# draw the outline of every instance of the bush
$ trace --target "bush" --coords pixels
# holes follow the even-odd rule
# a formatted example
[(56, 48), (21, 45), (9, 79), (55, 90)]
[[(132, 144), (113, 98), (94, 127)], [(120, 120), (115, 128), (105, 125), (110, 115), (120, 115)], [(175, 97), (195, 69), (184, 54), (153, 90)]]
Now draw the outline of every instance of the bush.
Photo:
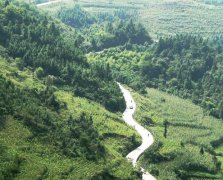
[(34, 73), (37, 78), (39, 78), (43, 77), (44, 73), (44, 71), (42, 67), (38, 67), (38, 69), (37, 67)]

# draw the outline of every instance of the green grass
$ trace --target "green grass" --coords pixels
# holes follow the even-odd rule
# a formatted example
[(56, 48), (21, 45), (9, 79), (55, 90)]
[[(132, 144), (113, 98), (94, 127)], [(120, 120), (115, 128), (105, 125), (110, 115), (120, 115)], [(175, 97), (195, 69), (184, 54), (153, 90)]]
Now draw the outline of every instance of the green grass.
[[(150, 130), (154, 135), (156, 142), (162, 142), (163, 144), (156, 152), (165, 157), (170, 157), (173, 155), (173, 159), (161, 161), (160, 163), (152, 163), (147, 156), (151, 151), (149, 150), (140, 160), (141, 164), (147, 167), (150, 171), (154, 169), (159, 169), (159, 178), (161, 179), (168, 176), (175, 180), (176, 174), (173, 172), (177, 169), (185, 169), (186, 163), (196, 164), (207, 169), (205, 170), (198, 170), (193, 173), (194, 177), (196, 173), (200, 174), (204, 173), (207, 175), (219, 177), (221, 174), (213, 174), (215, 167), (213, 160), (213, 156), (206, 151), (202, 156), (199, 149), (203, 146), (206, 150), (211, 148), (210, 142), (217, 139), (222, 135), (223, 127), (223, 121), (205, 115), (200, 107), (195, 105), (188, 100), (182, 99), (154, 89), (147, 89), (147, 95), (142, 96), (134, 92), (133, 93), (137, 106), (135, 117), (138, 121)], [(163, 121), (167, 120), (170, 124), (167, 129), (167, 138), (163, 137), (164, 130)], [(223, 152), (220, 147), (215, 151), (219, 152)], [(152, 121), (152, 125), (145, 122), (149, 120)], [(190, 177), (190, 173), (186, 175)]]
[(0, 74), (7, 79), (11, 80), (15, 85), (20, 87), (23, 88), (35, 88), (39, 90), (43, 89), (46, 87), (41, 80), (37, 79), (34, 74), (30, 69), (26, 68), (22, 70), (18, 70), (20, 69), (18, 68), (16, 62), (12, 61), (13, 62), (10, 62), (0, 57), (0, 67), (1, 71)]
[(221, 153), (223, 153), (223, 145), (220, 145), (220, 146), (216, 148), (216, 152)]
[(192, 1), (188, 1), (177, 0), (173, 1), (169, 1), (147, 2), (146, 7), (140, 10), (140, 21), (144, 23), (149, 31), (154, 37), (159, 36), (164, 36), (178, 34), (183, 34), (187, 33), (192, 34), (198, 34), (203, 36), (207, 36), (223, 34), (223, 29), (221, 25), (223, 23), (222, 16), (223, 10), (223, 6), (218, 6), (208, 5), (200, 2)]

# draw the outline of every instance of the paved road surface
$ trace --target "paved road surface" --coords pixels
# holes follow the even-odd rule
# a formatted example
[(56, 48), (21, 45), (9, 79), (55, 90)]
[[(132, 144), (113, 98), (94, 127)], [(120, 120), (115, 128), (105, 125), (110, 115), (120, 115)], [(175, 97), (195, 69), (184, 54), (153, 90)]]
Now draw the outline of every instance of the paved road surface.
[[(123, 114), (123, 118), (126, 123), (130, 126), (134, 128), (140, 135), (142, 138), (142, 144), (134, 150), (129, 153), (126, 157), (131, 161), (134, 167), (135, 167), (138, 159), (143, 152), (153, 144), (154, 140), (154, 139), (151, 133), (146, 129), (139, 124), (133, 119), (133, 115), (135, 111), (136, 107), (136, 104), (133, 99), (129, 91), (123, 87), (119, 82), (118, 84), (123, 94), (124, 98), (126, 102), (126, 109), (124, 113)], [(143, 174), (143, 180), (155, 180), (155, 179), (152, 175), (147, 172), (146, 172), (142, 167), (141, 170)]]
[(51, 1), (39, 4), (35, 5), (38, 7), (49, 5), (55, 3), (63, 1), (61, 0), (53, 0), (55, 1)]

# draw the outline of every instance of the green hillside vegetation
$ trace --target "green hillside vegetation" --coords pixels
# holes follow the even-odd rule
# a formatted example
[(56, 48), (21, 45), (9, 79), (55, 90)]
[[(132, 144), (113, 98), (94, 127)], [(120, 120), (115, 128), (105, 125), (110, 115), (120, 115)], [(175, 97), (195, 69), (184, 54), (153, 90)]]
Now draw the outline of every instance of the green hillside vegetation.
[(223, 108), (221, 100), (223, 96), (222, 91), (223, 87), (222, 80), (222, 63), (221, 59), (223, 54), (223, 45), (214, 40), (214, 43), (209, 42), (198, 37), (188, 36), (178, 36), (173, 38), (161, 39), (160, 40), (155, 50), (154, 58), (148, 57), (146, 59), (142, 65), (142, 73), (144, 76), (145, 83), (149, 86), (157, 87), (165, 91), (176, 94), (182, 97), (192, 99), (194, 103), (199, 104), (206, 109), (207, 113), (218, 118), (222, 118), (222, 112)]
[[(147, 167), (149, 171), (160, 179), (179, 179), (186, 179), (196, 177), (202, 178), (219, 179), (223, 178), (221, 172), (222, 172), (221, 163), (218, 159), (219, 155), (222, 156), (222, 151), (218, 155), (217, 152), (216, 146), (212, 144), (222, 136), (222, 121), (209, 116), (206, 116), (201, 108), (195, 105), (190, 101), (178, 98), (178, 97), (153, 89), (147, 89), (147, 94), (142, 96), (134, 92), (133, 95), (138, 105), (135, 116), (138, 121), (152, 132), (155, 137), (155, 143), (140, 159), (140, 163), (143, 167)], [(165, 131), (165, 125), (166, 127), (166, 134)]]
[(212, 43), (199, 37), (189, 36), (178, 36), (165, 39), (160, 39), (155, 49), (153, 56), (147, 57), (141, 67), (141, 71), (147, 86), (157, 87), (165, 91), (175, 94), (184, 98), (190, 98), (194, 103), (199, 104), (206, 109), (206, 113), (219, 118), (223, 118), (222, 114), (223, 106), (222, 98), (223, 96), (222, 92), (223, 86), (222, 82), (223, 74), (222, 68), (223, 64), (221, 60), (223, 56), (222, 51), (223, 46), (216, 41)]
[(223, 11), (223, 6), (211, 6), (201, 1), (191, 1), (175, 0), (173, 1), (158, 1), (154, 2), (154, 1), (146, 3), (145, 8), (140, 9), (141, 19), (140, 21), (144, 24), (153, 37), (157, 38), (161, 36), (166, 37), (170, 35), (182, 34), (186, 34), (201, 35), (204, 37), (218, 36), (223, 34), (223, 30), (221, 24), (223, 23), (221, 18)]
[[(86, 1), (80, 0), (74, 3), (80, 5), (88, 12), (92, 14), (97, 14), (98, 12), (107, 13), (111, 14), (118, 9), (125, 9), (125, 12), (130, 11), (136, 11), (138, 15), (138, 19), (145, 27), (151, 36), (156, 39), (160, 37), (166, 37), (178, 34), (186, 34), (201, 35), (205, 37), (219, 36), (223, 34), (222, 22), (223, 8), (221, 0), (204, 0), (200, 1), (196, 0), (187, 1), (181, 0), (152, 0), (148, 1), (142, 0), (135, 1), (131, 0), (114, 0), (110, 4), (108, 0), (96, 0), (94, 1), (90, 0)], [(59, 10), (61, 6), (65, 6), (70, 7), (74, 2), (68, 0), (64, 0), (63, 3), (56, 4), (41, 8), (50, 12), (55, 12)]]
[[(152, 131), (155, 136), (155, 143), (140, 160), (142, 167), (147, 167), (150, 172), (162, 180), (169, 176), (169, 179), (206, 178), (222, 178), (221, 170), (222, 154), (222, 119), (222, 93), (222, 49), (221, 38), (217, 38), (209, 41), (196, 36), (178, 36), (163, 39), (161, 38), (158, 43), (148, 46), (129, 46), (109, 49), (99, 53), (89, 53), (88, 58), (89, 62), (99, 62), (108, 63), (112, 70), (113, 77), (119, 81), (127, 84), (142, 93), (140, 95), (135, 93), (135, 97), (138, 108), (135, 116), (138, 121)], [(154, 87), (166, 92), (177, 95), (183, 98), (184, 100), (154, 89), (145, 90), (146, 85), (148, 87)], [(196, 105), (192, 103), (200, 104), (200, 107)], [(193, 103), (190, 101), (185, 99), (191, 99)]]
[[(55, 4), (45, 8), (45, 12), (37, 9), (35, 6), (15, 1), (7, 1), (0, 1), (0, 179), (141, 179), (141, 174), (137, 168), (133, 169), (125, 157), (129, 152), (139, 145), (140, 139), (131, 128), (125, 125), (121, 118), (121, 114), (125, 108), (125, 102), (116, 81), (122, 82), (136, 91), (131, 90), (137, 103), (137, 110), (135, 117), (142, 125), (151, 130), (155, 137), (155, 143), (140, 159), (140, 164), (159, 179), (222, 179), (223, 145), (222, 127), (223, 113), (223, 42), (220, 17), (222, 10), (220, 5), (209, 5), (199, 1), (191, 1), (185, 2), (181, 0), (171, 1), (110, 1), (81, 1), (69, 4), (67, 0), (63, 6)], [(175, 34), (183, 32), (183, 35), (164, 37), (154, 42), (150, 36)], [(194, 36), (198, 33), (212, 38), (206, 39), (200, 36)], [(145, 29), (149, 29), (150, 35)], [(203, 15), (198, 17), (198, 13)]]

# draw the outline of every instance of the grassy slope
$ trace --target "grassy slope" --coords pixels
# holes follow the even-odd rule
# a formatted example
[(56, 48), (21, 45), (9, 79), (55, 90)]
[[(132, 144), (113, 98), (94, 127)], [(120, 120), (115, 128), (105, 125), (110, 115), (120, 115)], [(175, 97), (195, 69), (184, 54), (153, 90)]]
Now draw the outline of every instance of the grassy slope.
[[(193, 165), (197, 163), (206, 167), (210, 171), (215, 168), (212, 157), (207, 151), (202, 156), (200, 153), (200, 147), (203, 146), (209, 149), (210, 145), (210, 141), (217, 139), (222, 135), (223, 127), (223, 122), (214, 118), (204, 115), (202, 109), (189, 101), (173, 96), (167, 94), (154, 89), (147, 89), (148, 93), (146, 96), (142, 96), (134, 92), (133, 95), (138, 105), (135, 116), (137, 120), (146, 126), (155, 136), (155, 141), (163, 141), (163, 146), (159, 149), (159, 153), (163, 155), (169, 155), (172, 153), (182, 153), (182, 155), (176, 157), (176, 158), (169, 161), (165, 161), (160, 163), (154, 163), (148, 162), (147, 158), (144, 155), (139, 161), (150, 170), (158, 168), (160, 173), (159, 178), (169, 177), (173, 179), (176, 178), (173, 172), (177, 166), (177, 169), (186, 164), (190, 161)], [(169, 126), (167, 132), (167, 138), (163, 137), (164, 130), (163, 123), (164, 119), (173, 124)], [(201, 176), (213, 176), (206, 173), (200, 173), (196, 172), (195, 174)], [(153, 120), (153, 125), (149, 125), (144, 122), (149, 119)], [(182, 147), (181, 142), (185, 145)], [(219, 156), (219, 160), (223, 160)], [(219, 174), (215, 176), (219, 178)]]
[[(17, 155), (23, 159), (25, 159), (20, 166), (20, 172), (16, 179), (34, 179), (46, 177), (53, 179), (69, 178), (72, 179), (76, 178), (79, 179), (86, 179), (105, 170), (106, 168), (111, 169), (111, 173), (117, 177), (123, 178), (126, 177), (131, 177), (132, 169), (131, 164), (123, 157), (128, 153), (123, 150), (130, 145), (130, 139), (134, 132), (134, 131), (126, 126), (121, 119), (121, 114), (113, 114), (107, 111), (100, 105), (85, 99), (77, 97), (73, 97), (71, 93), (57, 90), (55, 94), (60, 101), (67, 103), (67, 109), (64, 109), (60, 112), (65, 118), (68, 114), (69, 111), (75, 117), (82, 112), (86, 112), (88, 114), (92, 114), (94, 125), (99, 133), (102, 137), (107, 133), (113, 133), (117, 136), (109, 136), (103, 139), (103, 143), (106, 148), (108, 153), (105, 159), (98, 162), (89, 161), (81, 158), (72, 159), (60, 154), (52, 147), (47, 144), (47, 142), (44, 144), (36, 140), (30, 141), (29, 138), (32, 134), (29, 129), (17, 120), (9, 116), (7, 120), (4, 128), (0, 130), (0, 141), (1, 145), (7, 147), (10, 154)], [(9, 79), (17, 86), (24, 88), (30, 88), (43, 89), (45, 86), (41, 80), (35, 78), (30, 70), (27, 69), (23, 71), (18, 70), (15, 64), (7, 62), (2, 58), (0, 58), (0, 74)], [(140, 140), (138, 136), (136, 140)], [(67, 122), (60, 122), (61, 124)]]
[(147, 4), (146, 8), (140, 10), (140, 14), (141, 20), (147, 27), (150, 32), (151, 32), (153, 36), (158, 35), (158, 36), (189, 33), (195, 34), (199, 34), (205, 36), (216, 35), (223, 34), (223, 29), (221, 25), (223, 23), (222, 16), (223, 10), (223, 6), (217, 6), (209, 5), (201, 3), (198, 3), (194, 1), (190, 1), (174, 0), (175, 1), (152, 2)]

